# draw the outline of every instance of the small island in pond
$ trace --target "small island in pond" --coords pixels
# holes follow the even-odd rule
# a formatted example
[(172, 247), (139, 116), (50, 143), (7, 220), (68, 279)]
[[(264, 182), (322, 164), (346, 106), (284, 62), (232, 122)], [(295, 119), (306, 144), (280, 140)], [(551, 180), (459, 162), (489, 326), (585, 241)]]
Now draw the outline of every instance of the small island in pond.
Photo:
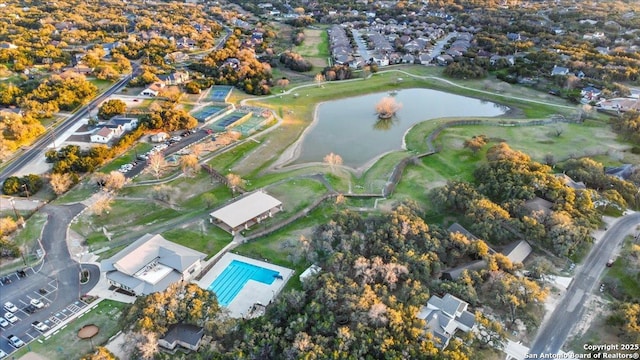
[(380, 119), (388, 119), (394, 116), (396, 112), (400, 110), (403, 106), (398, 102), (397, 102), (395, 98), (391, 97), (385, 97), (380, 100), (377, 104), (375, 109), (377, 114)]

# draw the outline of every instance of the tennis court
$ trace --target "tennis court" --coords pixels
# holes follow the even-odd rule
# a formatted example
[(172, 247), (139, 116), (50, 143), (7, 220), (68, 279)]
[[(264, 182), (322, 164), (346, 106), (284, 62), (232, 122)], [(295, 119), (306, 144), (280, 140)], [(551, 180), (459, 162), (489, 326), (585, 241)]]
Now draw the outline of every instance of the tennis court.
[(228, 86), (213, 86), (209, 94), (209, 100), (215, 102), (226, 102), (227, 99), (231, 92), (233, 88), (234, 87)]
[(261, 129), (262, 127), (267, 125), (273, 118), (271, 117), (266, 118), (261, 116), (254, 116), (242, 123), (234, 127), (234, 130), (240, 132), (243, 136), (247, 136)]
[(240, 123), (248, 119), (252, 116), (252, 113), (234, 112), (223, 117), (212, 125), (212, 128), (216, 129), (219, 131), (223, 131), (233, 126), (238, 123)]
[(201, 109), (193, 113), (192, 116), (198, 120), (200, 122), (204, 122), (208, 119), (216, 115), (217, 114), (224, 112), (225, 110), (229, 108), (229, 106), (219, 105), (211, 105), (213, 106), (208, 106)]

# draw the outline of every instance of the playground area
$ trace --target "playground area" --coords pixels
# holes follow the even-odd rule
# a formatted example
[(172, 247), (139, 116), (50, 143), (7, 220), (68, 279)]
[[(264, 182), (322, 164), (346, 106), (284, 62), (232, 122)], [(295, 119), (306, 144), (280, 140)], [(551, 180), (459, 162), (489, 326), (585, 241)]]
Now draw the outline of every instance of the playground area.
[(224, 112), (228, 110), (233, 105), (225, 104), (213, 104), (215, 105), (210, 105), (200, 109), (192, 113), (192, 116), (198, 120), (198, 122), (205, 122)]
[(212, 87), (209, 94), (208, 99), (209, 100), (213, 102), (226, 102), (233, 88), (232, 86), (225, 86), (217, 85)]

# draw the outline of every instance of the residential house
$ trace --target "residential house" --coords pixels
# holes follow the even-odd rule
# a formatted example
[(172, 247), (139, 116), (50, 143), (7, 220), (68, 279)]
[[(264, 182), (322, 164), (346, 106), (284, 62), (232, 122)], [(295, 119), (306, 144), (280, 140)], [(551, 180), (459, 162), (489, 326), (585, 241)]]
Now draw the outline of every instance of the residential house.
[(10, 106), (12, 107), (0, 108), (0, 119), (4, 119), (17, 116), (22, 117), (24, 114), (20, 107)]
[(240, 231), (249, 229), (250, 226), (261, 223), (262, 221), (271, 217), (276, 213), (283, 210), (282, 204), (279, 200), (262, 191), (256, 191), (234, 201), (215, 211), (210, 213), (210, 223), (215, 224), (224, 230), (234, 235)]
[(127, 132), (132, 130), (136, 128), (138, 124), (138, 118), (131, 118), (119, 116), (115, 116), (110, 119), (105, 125), (112, 128), (115, 127), (120, 127), (122, 130), (122, 132)]
[(166, 75), (160, 75), (158, 76), (161, 81), (162, 81), (167, 85), (178, 85), (183, 84), (189, 81), (189, 72), (187, 71), (176, 71)]
[(168, 54), (164, 57), (165, 62), (170, 63), (181, 63), (189, 60), (189, 55), (185, 53), (180, 51), (176, 51)]
[(154, 97), (158, 96), (161, 90), (165, 87), (165, 83), (161, 81), (157, 81), (148, 86), (147, 88), (140, 93), (141, 96), (145, 96)]
[(560, 75), (560, 76), (569, 74), (569, 69), (565, 67), (554, 65), (554, 67), (551, 72), (551, 76), (556, 76)]
[(105, 144), (109, 142), (113, 139), (115, 134), (114, 133), (113, 129), (112, 129), (105, 126), (103, 127), (102, 127), (96, 132), (90, 136), (91, 142), (96, 143), (100, 143)]
[(607, 110), (619, 112), (634, 111), (640, 111), (640, 99), (630, 98), (615, 98), (613, 99), (608, 99), (601, 101), (596, 105), (598, 110)]
[(446, 54), (444, 55), (440, 55), (436, 57), (436, 61), (438, 65), (443, 66), (445, 66), (449, 64), (454, 62), (454, 60), (452, 56)]
[(0, 42), (0, 49), (17, 49), (17, 46), (12, 43), (6, 42)]
[(424, 53), (419, 55), (419, 60), (420, 64), (425, 65), (429, 65), (432, 61), (433, 60), (431, 56), (428, 54)]
[(436, 341), (436, 346), (442, 349), (446, 348), (450, 340), (455, 334), (459, 330), (466, 332), (472, 330), (475, 326), (475, 315), (467, 310), (468, 303), (448, 293), (443, 298), (434, 295), (429, 299), (427, 305), (422, 307), (418, 313), (418, 317), (426, 321), (426, 330), (431, 333)]
[(185, 49), (192, 50), (196, 45), (196, 41), (192, 39), (186, 37), (182, 37), (176, 41), (176, 45), (178, 49)]
[(105, 56), (103, 57), (110, 57), (113, 49), (115, 49), (124, 45), (122, 42), (117, 41), (115, 42), (106, 43), (102, 44), (102, 47), (105, 53)]
[(601, 94), (601, 90), (596, 88), (592, 86), (588, 86), (581, 89), (581, 97), (587, 101), (587, 102), (594, 101), (598, 100), (598, 99)]
[(198, 350), (204, 334), (204, 329), (198, 326), (189, 324), (178, 323), (170, 326), (166, 334), (162, 338), (158, 340), (158, 345), (169, 350), (173, 350), (178, 346), (194, 351)]
[(508, 245), (503, 249), (502, 253), (513, 263), (522, 263), (528, 256), (532, 251), (532, 249), (528, 242), (524, 240), (519, 240), (521, 241), (516, 241)]
[(524, 207), (528, 209), (529, 211), (533, 212), (535, 211), (544, 213), (546, 216), (552, 212), (553, 203), (547, 200), (543, 199), (539, 197), (535, 197), (534, 199), (529, 200), (525, 202)]
[(167, 240), (157, 234), (146, 234), (112, 257), (101, 262), (101, 269), (106, 272), (106, 277), (109, 284), (120, 288), (136, 295), (146, 295), (156, 292), (164, 291), (169, 285), (181, 281), (190, 281), (201, 269), (202, 260), (207, 256), (205, 254)]
[(518, 33), (507, 33), (507, 35), (506, 36), (509, 41), (520, 41), (521, 39), (521, 35)]
[(313, 264), (309, 267), (299, 276), (300, 282), (304, 282), (306, 279), (318, 273), (322, 270), (319, 266)]

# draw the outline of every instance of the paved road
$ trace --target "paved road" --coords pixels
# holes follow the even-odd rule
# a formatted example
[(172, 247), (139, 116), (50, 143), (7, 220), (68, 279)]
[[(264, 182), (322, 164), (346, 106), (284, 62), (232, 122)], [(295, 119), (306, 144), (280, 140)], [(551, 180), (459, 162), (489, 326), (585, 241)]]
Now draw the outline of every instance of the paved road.
[(613, 255), (615, 250), (622, 242), (625, 236), (633, 232), (636, 226), (640, 225), (640, 213), (634, 213), (620, 218), (615, 224), (611, 226), (601, 239), (592, 249), (584, 262), (577, 271), (575, 276), (564, 297), (546, 323), (539, 329), (538, 334), (530, 350), (530, 354), (537, 354), (539, 359), (541, 354), (557, 354), (563, 345), (574, 326), (583, 318), (585, 310), (585, 302), (598, 284), (607, 262)]
[[(16, 335), (26, 342), (30, 341), (41, 334), (31, 328), (31, 323), (36, 320), (47, 323), (51, 327), (64, 320), (85, 306), (79, 299), (80, 295), (85, 294), (96, 285), (100, 277), (100, 269), (95, 265), (82, 265), (82, 268), (89, 270), (91, 275), (89, 283), (81, 285), (79, 279), (81, 266), (71, 258), (66, 242), (67, 229), (71, 220), (85, 207), (81, 203), (68, 206), (57, 206), (47, 205), (40, 210), (49, 215), (42, 234), (42, 245), (46, 253), (41, 265), (27, 272), (28, 276), (24, 278), (20, 278), (14, 274), (10, 275), (13, 281), (0, 287), (0, 304), (10, 300), (20, 309), (16, 314), (20, 321), (3, 330), (0, 339), (0, 349), (9, 353), (14, 350), (7, 342), (6, 338), (11, 334)], [(35, 298), (41, 300), (46, 306), (32, 315), (24, 311), (30, 300)], [(46, 293), (41, 293), (39, 289), (45, 289)]]
[(125, 86), (132, 77), (136, 75), (139, 70), (137, 64), (131, 63), (134, 68), (134, 73), (128, 75), (123, 78), (114, 84), (108, 89), (71, 116), (64, 120), (60, 125), (56, 126), (55, 131), (49, 131), (30, 146), (28, 150), (17, 158), (3, 170), (0, 173), (0, 183), (4, 182), (6, 178), (18, 172), (33, 160), (38, 157), (44, 156), (48, 145), (55, 140), (56, 134), (62, 134), (68, 130), (78, 121), (82, 118), (88, 116), (89, 112), (114, 93), (118, 91)]

